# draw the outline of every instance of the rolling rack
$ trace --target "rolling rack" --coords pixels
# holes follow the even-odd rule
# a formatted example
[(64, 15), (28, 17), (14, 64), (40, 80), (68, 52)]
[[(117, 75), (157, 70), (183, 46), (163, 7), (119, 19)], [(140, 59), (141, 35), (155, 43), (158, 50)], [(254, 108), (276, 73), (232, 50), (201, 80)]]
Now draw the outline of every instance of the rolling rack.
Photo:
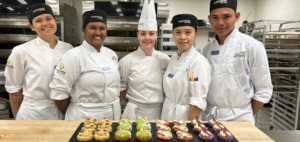
[(300, 21), (293, 21), (271, 20), (260, 20), (258, 21), (249, 22), (246, 28), (246, 33), (250, 35), (256, 39), (262, 42), (265, 46), (269, 62), (270, 69), (273, 86), (273, 93), (272, 98), (270, 102), (272, 106), (271, 112), (271, 116), (270, 129), (275, 128), (279, 130), (295, 130), (300, 129), (299, 112), (300, 93), (299, 89), (300, 73)]
[(161, 24), (161, 25), (159, 29), (159, 40), (156, 40), (159, 42), (158, 46), (158, 50), (165, 53), (169, 56), (173, 56), (171, 55), (176, 54), (177, 48), (173, 38), (173, 36), (171, 32), (172, 32), (172, 24), (168, 24), (165, 23)]

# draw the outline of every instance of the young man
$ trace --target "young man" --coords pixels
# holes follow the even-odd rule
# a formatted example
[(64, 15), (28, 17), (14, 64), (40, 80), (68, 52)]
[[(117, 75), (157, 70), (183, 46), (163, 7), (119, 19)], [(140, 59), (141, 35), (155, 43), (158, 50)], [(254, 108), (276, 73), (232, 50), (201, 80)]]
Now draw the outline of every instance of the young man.
[(240, 13), (236, 12), (237, 0), (211, 0), (210, 5), (210, 14), (208, 17), (214, 31), (215, 31), (216, 35), (215, 39), (208, 44), (204, 49), (203, 54), (208, 60), (212, 68), (212, 77), (207, 100), (208, 104), (206, 110), (201, 115), (202, 120), (209, 120), (213, 116), (222, 121), (248, 121), (254, 124), (254, 116), (262, 106), (270, 100), (273, 88), (270, 75), (268, 61), (265, 49), (262, 43), (249, 36), (241, 33), (235, 28), (235, 23), (240, 19)]

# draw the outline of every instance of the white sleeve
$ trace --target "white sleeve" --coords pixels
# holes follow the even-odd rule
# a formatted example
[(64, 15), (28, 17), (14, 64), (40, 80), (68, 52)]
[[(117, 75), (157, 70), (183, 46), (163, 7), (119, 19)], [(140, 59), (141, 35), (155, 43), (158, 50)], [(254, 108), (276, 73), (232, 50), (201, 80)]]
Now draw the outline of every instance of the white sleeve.
[(249, 62), (251, 73), (251, 78), (254, 85), (254, 94), (255, 92), (253, 99), (254, 99), (263, 103), (267, 103), (271, 98), (273, 89), (268, 62), (268, 57), (267, 59), (266, 51), (262, 43), (258, 42), (258, 43), (252, 45), (255, 46), (252, 51), (249, 52)]
[(6, 78), (5, 83), (5, 87), (7, 91), (7, 92), (12, 93), (20, 92), (19, 91), (22, 87), (23, 89), (23, 84), (25, 76), (25, 53), (22, 53), (22, 49), (21, 51), (19, 47), (13, 49), (11, 54), (8, 59), (7, 62), (5, 70), (5, 76)]
[(207, 95), (209, 87), (211, 80), (211, 68), (208, 62), (205, 58), (202, 58), (200, 61), (199, 58), (196, 58), (190, 66), (188, 73), (188, 77), (192, 76), (194, 78), (198, 78), (198, 81), (189, 81), (188, 80), (191, 93), (190, 101), (190, 105), (192, 105), (196, 106), (203, 111), (206, 109), (207, 101)]
[(125, 57), (119, 61), (119, 70), (121, 78), (120, 81), (120, 91), (123, 91), (128, 89), (128, 81), (131, 65), (131, 63), (129, 59), (128, 61), (126, 57)]
[(58, 63), (57, 66), (54, 71), (54, 75), (53, 80), (50, 84), (51, 91), (50, 95), (51, 99), (57, 100), (61, 100), (65, 99), (69, 97), (69, 94), (72, 88), (72, 87), (79, 77), (81, 73), (81, 71), (80, 60), (78, 56), (77, 57), (74, 51), (73, 53), (71, 49), (70, 51), (63, 55), (61, 59)]

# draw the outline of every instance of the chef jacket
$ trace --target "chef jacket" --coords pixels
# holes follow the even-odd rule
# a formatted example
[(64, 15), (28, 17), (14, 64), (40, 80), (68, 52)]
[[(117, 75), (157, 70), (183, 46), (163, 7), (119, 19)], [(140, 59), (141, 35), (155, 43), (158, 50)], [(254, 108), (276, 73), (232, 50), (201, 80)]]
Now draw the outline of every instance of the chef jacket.
[(19, 109), (16, 119), (21, 120), (29, 120), (50, 119), (54, 120), (63, 118), (62, 115), (49, 95), (50, 93), (50, 89), (49, 84), (52, 80), (53, 76), (53, 71), (58, 61), (64, 53), (68, 50), (72, 48), (72, 45), (58, 40), (57, 44), (54, 49), (51, 49), (49, 44), (45, 41), (38, 37), (37, 38), (23, 44), (17, 46), (13, 49), (11, 54), (8, 59), (5, 71), (5, 76), (6, 78), (5, 87), (8, 93), (16, 93), (23, 88), (23, 94), (24, 96), (23, 101)]
[(167, 67), (169, 60), (169, 56), (161, 52), (157, 51), (153, 48), (152, 56), (146, 56), (140, 47), (137, 50), (129, 54), (120, 60), (119, 65), (119, 69), (121, 77), (121, 91), (127, 90), (127, 94), (126, 96), (129, 100), (124, 111), (123, 116), (124, 117), (132, 119), (136, 119), (140, 116), (147, 116), (149, 120), (155, 120), (161, 118), (161, 110), (164, 97), (163, 89), (162, 84), (162, 78), (165, 71)]
[(270, 100), (272, 93), (272, 88), (273, 88), (270, 75), (268, 61), (265, 48), (262, 43), (247, 35), (241, 33), (235, 28), (232, 33), (226, 38), (223, 45), (220, 46), (216, 38), (208, 44), (203, 50), (203, 54), (208, 60), (212, 68), (212, 80), (208, 96), (208, 109), (204, 112), (202, 116), (207, 115), (202, 119), (209, 120), (214, 115), (220, 120), (224, 121), (228, 120), (241, 121), (247, 120), (254, 124), (254, 119), (251, 104), (251, 100), (254, 99), (265, 104)]
[(57, 67), (55, 68), (53, 81), (50, 84), (52, 91), (50, 95), (53, 100), (62, 100), (68, 98), (70, 95), (70, 102), (65, 115), (65, 120), (83, 120), (90, 117), (101, 119), (105, 117), (112, 119), (118, 120), (121, 116), (119, 95), (120, 91), (120, 77), (118, 69), (118, 58), (115, 52), (108, 48), (103, 46), (100, 49), (99, 53), (95, 48), (85, 41), (81, 45), (75, 48), (66, 53), (59, 62)]
[(166, 96), (163, 106), (162, 115), (162, 120), (188, 120), (188, 117), (190, 106), (191, 105), (195, 106), (202, 110), (206, 110), (206, 104), (207, 94), (211, 78), (210, 71), (211, 73), (211, 68), (206, 58), (197, 51), (193, 45), (192, 47), (180, 55), (181, 54), (176, 54), (172, 56), (169, 63), (166, 71), (163, 78), (163, 85)]

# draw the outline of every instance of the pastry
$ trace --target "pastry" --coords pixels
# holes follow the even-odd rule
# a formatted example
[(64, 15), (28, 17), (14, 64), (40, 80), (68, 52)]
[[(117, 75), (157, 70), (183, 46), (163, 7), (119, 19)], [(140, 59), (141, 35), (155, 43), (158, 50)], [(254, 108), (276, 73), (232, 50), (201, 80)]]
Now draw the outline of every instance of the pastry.
[(143, 124), (148, 123), (146, 115), (145, 118), (143, 118), (139, 116), (137, 120), (135, 122), (136, 126), (140, 124)]
[(88, 118), (84, 121), (87, 123), (93, 123), (97, 120), (94, 118)]
[(95, 128), (87, 128), (83, 127), (82, 126), (81, 131), (88, 131), (92, 133), (95, 131)]
[(201, 122), (198, 117), (197, 115), (196, 118), (192, 120), (190, 124), (193, 129), (196, 124), (197, 126), (197, 124), (199, 120), (202, 124), (202, 120)]
[(99, 141), (104, 141), (109, 139), (110, 138), (110, 134), (108, 132), (101, 130), (96, 130), (94, 136), (94, 140)]
[(151, 139), (151, 132), (147, 130), (139, 130), (141, 131), (137, 131), (136, 134), (136, 139), (142, 141), (146, 141)]
[(131, 138), (131, 134), (130, 131), (124, 130), (118, 130), (117, 132), (116, 130), (115, 136), (115, 140), (124, 141), (126, 141), (130, 139)]
[(136, 131), (145, 130), (149, 130), (150, 132), (151, 128), (150, 124), (138, 124), (136, 127)]
[(180, 125), (174, 125), (173, 128), (175, 132), (179, 131), (188, 132), (188, 128), (186, 126)]
[(121, 119), (120, 119), (118, 123), (119, 125), (122, 124), (131, 125), (132, 123), (129, 119), (123, 118)]
[(201, 129), (203, 130), (199, 133), (198, 137), (200, 137), (198, 138), (204, 141), (209, 141), (214, 140), (214, 135), (212, 133), (205, 129)]
[(156, 120), (156, 125), (161, 124), (162, 125), (169, 126), (169, 121), (165, 120)]
[(171, 140), (172, 138), (172, 133), (169, 131), (158, 130), (157, 133), (157, 138), (161, 140)]
[(80, 141), (89, 141), (93, 139), (93, 133), (92, 133), (89, 131), (80, 131), (77, 136), (77, 140)]
[(173, 123), (175, 125), (182, 125), (186, 126), (186, 123), (184, 121), (178, 120), (174, 120)]
[(193, 140), (193, 138), (192, 134), (188, 133), (189, 132), (177, 131), (176, 134), (177, 134), (177, 138), (180, 140), (189, 141)]
[(225, 130), (227, 129), (224, 129), (217, 134), (218, 139), (220, 139), (222, 141), (227, 142), (231, 142), (233, 139), (233, 137), (231, 133), (227, 131)]
[(131, 131), (132, 127), (131, 129), (131, 126), (120, 124), (122, 125), (117, 126), (117, 130), (124, 130)]
[(212, 127), (213, 127), (214, 124), (215, 126), (216, 122), (220, 122), (214, 118), (216, 117), (214, 117), (208, 121), (209, 126)]
[(204, 126), (204, 124), (199, 121), (198, 120), (198, 124), (194, 126), (193, 130), (197, 135), (204, 129), (206, 129), (207, 131), (208, 128)]
[(221, 123), (217, 122), (215, 123), (217, 124), (213, 125), (212, 130), (213, 131), (216, 133), (218, 133), (224, 129), (224, 127)]
[(108, 132), (108, 133), (112, 132), (112, 127), (109, 125), (98, 125), (97, 131), (98, 130), (104, 130)]
[(158, 132), (158, 130), (171, 131), (171, 128), (165, 125), (159, 124), (156, 126)]
[(82, 126), (88, 129), (96, 129), (96, 125), (93, 123), (84, 123), (84, 126)]
[(112, 126), (112, 122), (107, 118), (103, 118), (101, 121), (102, 123), (108, 125)]

